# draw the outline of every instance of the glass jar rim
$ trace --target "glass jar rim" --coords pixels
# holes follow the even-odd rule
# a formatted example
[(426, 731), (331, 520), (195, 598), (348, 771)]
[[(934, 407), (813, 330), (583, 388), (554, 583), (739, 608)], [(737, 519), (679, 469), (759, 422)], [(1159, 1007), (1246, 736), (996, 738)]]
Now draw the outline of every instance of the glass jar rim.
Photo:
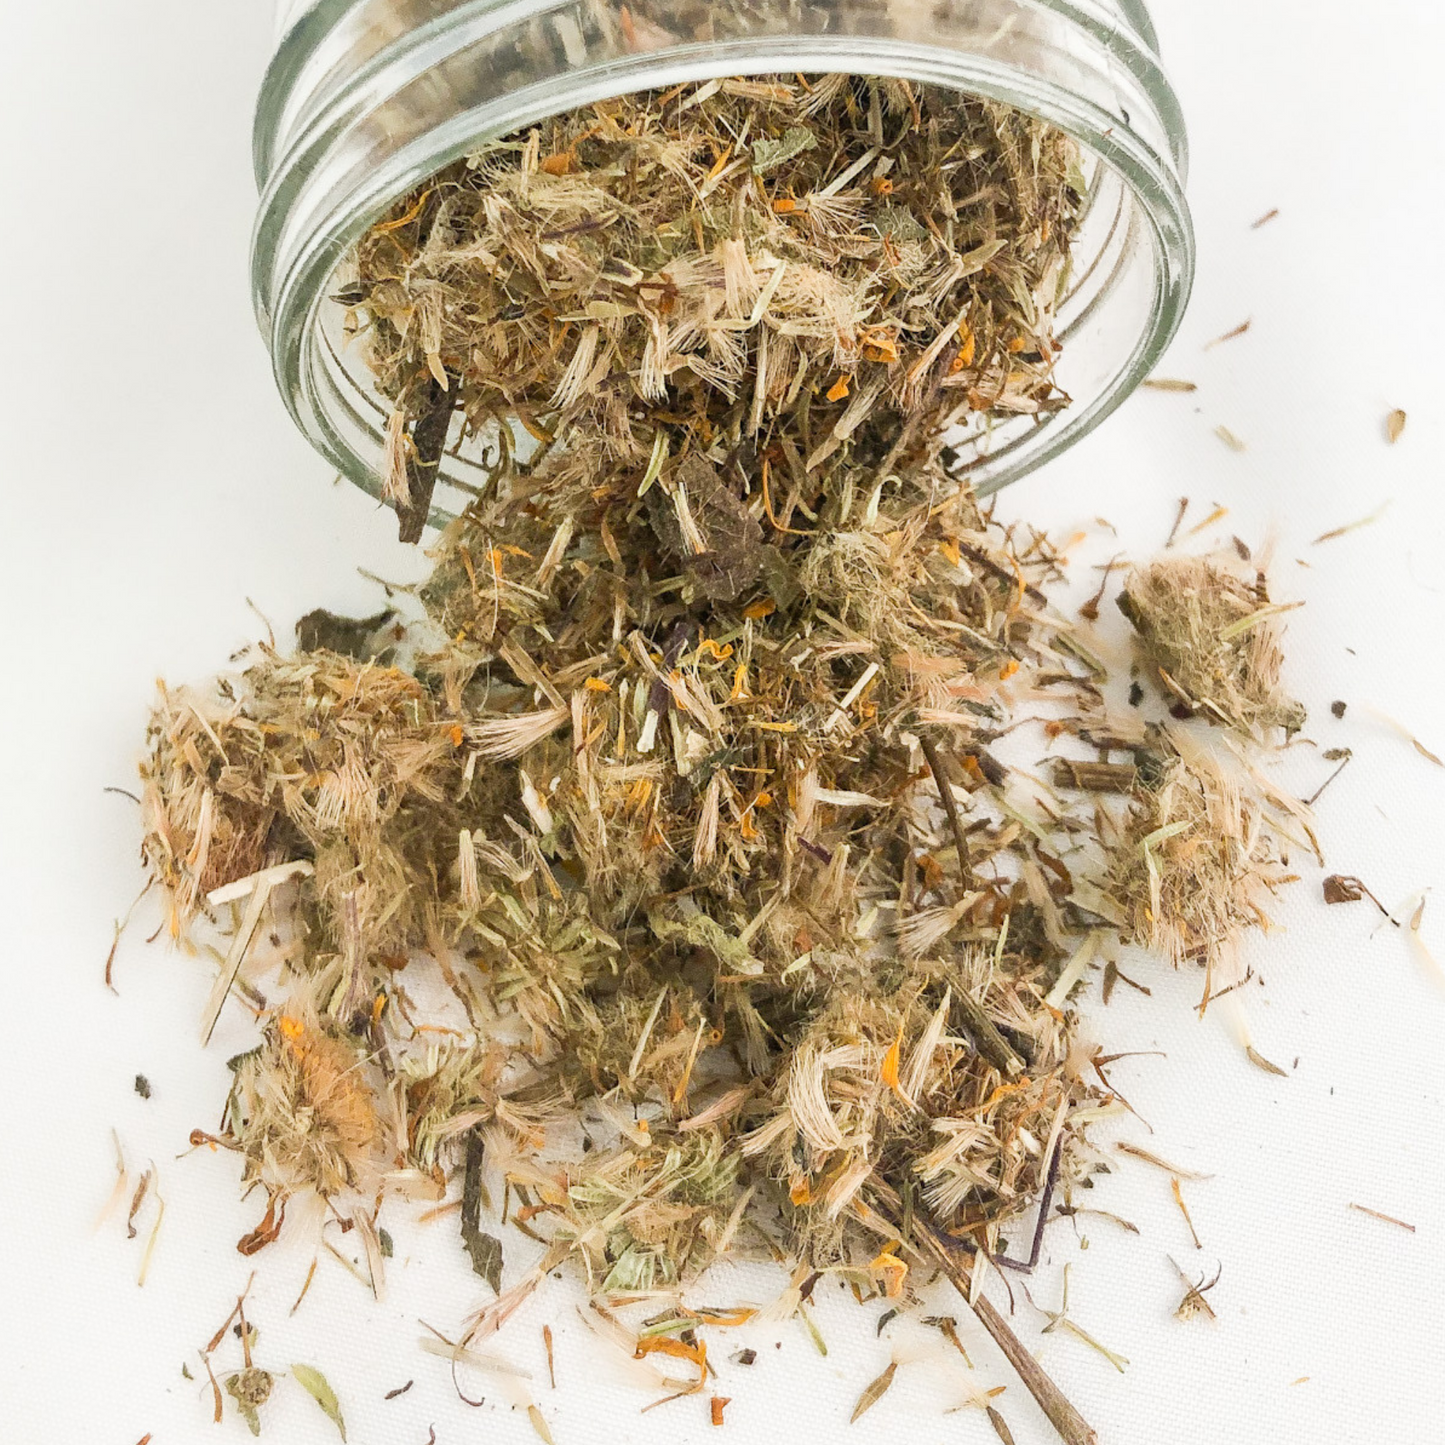
[[(355, 5), (357, 0), (316, 0), (290, 19), (278, 42), (262, 82), (253, 124), (252, 143), (253, 167), (258, 189), (264, 192), (278, 162), (278, 142), (287, 100), (325, 39)], [(1165, 121), (1173, 150), (1173, 160), (1182, 177), (1187, 168), (1187, 136), (1177, 99), (1159, 64), (1157, 32), (1143, 0), (1115, 0), (1120, 16), (1113, 16), (1099, 0), (1036, 0), (1044, 7), (1058, 12), (1100, 35), (1119, 37), (1119, 17), (1133, 30), (1137, 45), (1119, 47), (1120, 59), (1140, 76)], [(483, 13), (503, 8), (506, 0), (468, 0), (418, 28), (418, 36), (429, 27), (453, 28), (469, 13)], [(361, 80), (362, 71), (352, 78), (353, 85)]]
[[(1148, 320), (1129, 359), (1095, 395), (1048, 420), (1012, 460), (1006, 447), (989, 459), (975, 485), (989, 493), (1046, 463), (1096, 428), (1148, 374), (1177, 329), (1193, 283), (1195, 238), (1182, 187), (1188, 151), (1180, 108), (1151, 44), (1153, 29), (1139, 0), (1007, 0), (1015, 9), (1034, 9), (1074, 27), (1106, 57), (1109, 77), (1132, 81), (1131, 93), (1147, 115), (1119, 114), (1058, 82), (955, 46), (852, 34), (739, 36), (717, 45), (705, 41), (584, 66), (491, 97), (486, 103), (446, 116), (357, 182), (297, 238), (290, 211), (311, 177), (313, 162), (371, 96), (385, 96), (389, 66), (417, 67), (473, 27), (479, 33), (565, 9), (569, 0), (468, 0), (420, 24), (345, 77), (344, 84), (291, 124), (300, 133), (283, 149), (282, 121), (320, 43), (359, 0), (317, 0), (285, 33), (262, 90), (257, 115), (255, 155), (263, 193), (253, 242), (252, 279), (258, 321), (270, 344), (276, 382), (297, 426), (343, 475), (374, 496), (380, 492), (377, 468), (349, 439), (348, 430), (375, 438), (379, 422), (330, 384), (319, 348), (320, 307), (338, 260), (396, 200), (488, 139), (537, 123), (554, 114), (626, 93), (736, 74), (803, 71), (888, 75), (981, 96), (1016, 107), (1064, 130), (1119, 176), (1138, 204), (1152, 248), (1154, 293)], [(451, 514), (437, 507), (430, 520), (443, 525)]]

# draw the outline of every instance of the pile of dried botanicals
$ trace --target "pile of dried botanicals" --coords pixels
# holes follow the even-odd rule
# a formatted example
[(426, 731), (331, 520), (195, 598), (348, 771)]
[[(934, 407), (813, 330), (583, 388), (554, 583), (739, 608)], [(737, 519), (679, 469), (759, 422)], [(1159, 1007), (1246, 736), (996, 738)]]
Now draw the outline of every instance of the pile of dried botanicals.
[[(232, 992), (256, 1012), (262, 1041), (236, 1062), (221, 1135), (265, 1200), (246, 1253), (277, 1237), (288, 1210), (322, 1210), (357, 1231), (380, 1279), (379, 1212), (389, 1196), (461, 1187), (462, 1238), (495, 1292), (461, 1342), (497, 1328), (563, 1259), (613, 1301), (672, 1292), (677, 1350), (706, 1381), (698, 1328), (732, 1321), (684, 1309), (680, 1290), (720, 1254), (765, 1247), (798, 1263), (777, 1309), (798, 1310), (819, 1270), (896, 1299), (919, 1259), (966, 1285), (977, 1257), (1021, 1269), (1035, 1262), (1051, 1202), (1097, 1168), (1085, 1126), (1119, 1105), (1077, 1034), (1069, 996), (1125, 939), (1214, 967), (1263, 911), (1297, 809), (1256, 768), (1250, 728), (1298, 720), (1276, 694), (1275, 610), (1220, 565), (1172, 561), (1130, 579), (1128, 613), (1170, 699), (1236, 731), (1234, 751), (1105, 705), (1101, 664), (1040, 590), (1060, 572), (1048, 539), (1007, 534), (944, 472), (940, 438), (957, 416), (1056, 407), (1049, 323), (1078, 192), (1063, 138), (996, 107), (892, 84), (828, 78), (719, 82), (605, 104), (494, 146), (438, 177), (363, 239), (348, 291), (393, 412), (390, 490), (409, 534), (419, 531), (453, 412), (497, 446), (489, 488), (439, 539), (430, 581), (363, 624), (312, 613), (291, 656), (263, 646), (210, 693), (162, 692), (145, 769), (146, 860), (169, 894), (176, 937), (231, 920), (206, 1032)], [(537, 1267), (504, 1281), (502, 1245), (479, 1222), (486, 1169), (547, 1249)], [(981, 1294), (973, 1305), (1067, 1440), (1090, 1434)], [(998, 759), (996, 741), (1036, 716), (1065, 747), (1050, 781)], [(513, 415), (542, 445), (524, 465), (507, 442)], [(1009, 1259), (1008, 1231), (1027, 1220), (1026, 1261)], [(1176, 617), (1183, 567), (1198, 605)]]
[(658, 447), (763, 451), (774, 443), (784, 455), (773, 463), (790, 510), (805, 502), (819, 468), (845, 450), (889, 473), (935, 456), (948, 427), (1053, 411), (1068, 402), (1053, 383), (1055, 305), (1068, 279), (1069, 237), (1085, 191), (1078, 151), (1063, 134), (1006, 107), (930, 87), (836, 75), (717, 80), (603, 102), (491, 144), (435, 177), (362, 239), (343, 301), (391, 410), (384, 492), (401, 514), (404, 541), (418, 539), (454, 413), (461, 433), (488, 438), (494, 479), (511, 473), (517, 419), (537, 444), (586, 454), (599, 481), (641, 472)]

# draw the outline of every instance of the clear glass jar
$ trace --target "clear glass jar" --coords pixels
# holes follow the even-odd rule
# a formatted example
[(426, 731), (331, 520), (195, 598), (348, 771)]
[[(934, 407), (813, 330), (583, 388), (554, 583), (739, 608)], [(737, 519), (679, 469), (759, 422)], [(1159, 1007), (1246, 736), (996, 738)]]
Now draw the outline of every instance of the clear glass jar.
[[(1042, 464), (1097, 426), (1143, 380), (1178, 327), (1194, 275), (1193, 233), (1183, 190), (1187, 143), (1178, 104), (1158, 61), (1157, 42), (1143, 0), (736, 0), (718, 7), (690, 0), (278, 0), (278, 46), (261, 89), (253, 154), (261, 199), (252, 255), (253, 296), (280, 390), (294, 419), (316, 448), (357, 485), (377, 493), (388, 410), (356, 349), (346, 350), (332, 278), (358, 236), (400, 197), (478, 144), (556, 113), (631, 91), (723, 76), (779, 72), (885, 74), (958, 89), (1014, 105), (1068, 132), (1083, 149), (1088, 190), (1066, 299), (1059, 308), (1057, 381), (1073, 403), (1052, 416), (993, 421), (957, 438), (956, 467), (985, 495)], [(443, 460), (433, 521), (456, 512), (483, 476), (464, 450)]]

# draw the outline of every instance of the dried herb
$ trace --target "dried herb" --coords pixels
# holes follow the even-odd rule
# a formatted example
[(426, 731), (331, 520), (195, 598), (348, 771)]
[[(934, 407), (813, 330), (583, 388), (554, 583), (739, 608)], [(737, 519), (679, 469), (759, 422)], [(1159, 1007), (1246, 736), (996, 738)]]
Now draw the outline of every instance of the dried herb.
[(1204, 1180), (1213, 1176), (1183, 1168), (1153, 1153), (1127, 1141), (1116, 1141), (1115, 1147), (1121, 1152), (1142, 1160), (1180, 1179), (1195, 1180)]
[(482, 1169), (484, 1153), (484, 1140), (479, 1128), (474, 1128), (467, 1136), (461, 1216), (461, 1234), (475, 1272), (490, 1285), (495, 1293), (500, 1295), (503, 1255), (501, 1242), (481, 1229), (479, 1220), (482, 1203)]
[(1279, 680), (1283, 659), (1276, 619), (1285, 608), (1271, 602), (1263, 574), (1248, 575), (1226, 561), (1182, 556), (1161, 560), (1131, 573), (1117, 602), (1135, 631), (1141, 659), (1170, 695), (1191, 712), (1201, 712), (1217, 722), (1246, 731), (1277, 726), (1292, 734), (1304, 724), (1304, 709), (1280, 693)]
[(1263, 1071), (1279, 1077), (1288, 1077), (1287, 1071), (1274, 1064), (1255, 1049), (1251, 1043), (1245, 1047), (1246, 1055), (1253, 1064)]
[(1065, 1265), (1063, 1273), (1062, 1297), (1060, 1307), (1057, 1311), (1041, 1310), (1049, 1319), (1049, 1323), (1043, 1327), (1043, 1333), (1050, 1333), (1057, 1329), (1066, 1330), (1108, 1360), (1120, 1373), (1124, 1372), (1129, 1362), (1126, 1358), (1107, 1348), (1068, 1316), (1069, 1275), (1070, 1265)]
[(295, 629), (298, 649), (303, 652), (328, 651), (364, 662), (385, 652), (390, 640), (378, 636), (398, 616), (393, 609), (388, 608), (366, 619), (347, 618), (322, 609), (313, 610), (298, 621)]
[(142, 1099), (149, 1100), (151, 1096), (151, 1084), (144, 1074), (136, 1074), (134, 1082), (134, 1090)]
[(336, 1396), (325, 1377), (319, 1370), (304, 1364), (292, 1364), (290, 1374), (314, 1400), (335, 1425), (343, 1442), (348, 1438), (340, 1406)]
[(993, 1405), (986, 1405), (985, 1412), (987, 1417), (1002, 1445), (1015, 1445), (1014, 1438), (1002, 1414)]
[(1202, 1274), (1198, 1282), (1192, 1281), (1171, 1257), (1171, 1261), (1186, 1287), (1186, 1292), (1175, 1311), (1175, 1317), (1181, 1320), (1188, 1320), (1202, 1314), (1212, 1320), (1216, 1318), (1215, 1312), (1204, 1295), (1216, 1286), (1222, 1273), (1217, 1269), (1213, 1278), (1206, 1280)]
[(930, 447), (952, 422), (1046, 413), (1067, 403), (1052, 381), (1053, 315), (1084, 183), (1074, 147), (1062, 134), (1006, 108), (939, 89), (836, 75), (717, 81), (608, 100), (497, 141), (429, 180), (361, 240), (341, 292), (392, 412), (384, 492), (403, 516), (404, 540), (418, 537), (450, 420), (459, 413), (464, 436), (485, 438), (498, 479), (516, 466), (513, 417), (548, 449), (564, 436), (571, 456), (587, 456), (599, 482), (616, 468), (633, 472), (667, 438), (675, 455), (709, 449), (719, 434), (793, 448), (786, 490), (840, 452), (875, 459)]
[(1340, 537), (1372, 524), (1380, 518), (1390, 504), (1387, 502), (1373, 512), (1353, 522), (1326, 531), (1314, 539), (1311, 545), (1317, 545)]
[(1236, 338), (1246, 333), (1251, 327), (1252, 319), (1248, 319), (1207, 343), (1203, 349), (1207, 350), (1220, 344)]
[(261, 1431), (259, 1409), (270, 1397), (274, 1384), (274, 1376), (256, 1367), (249, 1367), (227, 1377), (223, 1387), (235, 1402), (237, 1411), (245, 1421), (253, 1436), (259, 1436)]
[(1445, 760), (1429, 749), (1412, 733), (1402, 724), (1392, 717), (1374, 708), (1369, 710), (1400, 737), (1411, 744), (1415, 751), (1428, 761), (1439, 767), (1445, 768)]
[(1350, 1203), (1348, 1207), (1352, 1209), (1388, 1223), (1395, 1225), (1412, 1233), (1416, 1233), (1416, 1226), (1394, 1217), (1356, 1203)]
[(898, 1367), (897, 1361), (892, 1361), (884, 1371), (864, 1388), (857, 1401), (850, 1417), (850, 1424), (854, 1423), (880, 1400), (891, 1386)]
[(1192, 1241), (1196, 1249), (1203, 1248), (1196, 1230), (1192, 1218), (1183, 1198), (1180, 1182), (1177, 1178), (1171, 1178), (1171, 1189), (1177, 1206), (1186, 1223)]
[[(294, 653), (259, 643), (208, 690), (160, 690), (144, 770), (145, 859), (169, 897), (171, 933), (210, 942), (221, 961), (202, 1023), (206, 1038), (233, 997), (256, 1011), (260, 1043), (233, 1060), (222, 1124), (196, 1139), (236, 1151), (260, 1217), (240, 1249), (258, 1253), (301, 1219), (324, 1217), (351, 1245), (318, 1242), (375, 1291), (391, 1248), (378, 1211), (407, 1186), (440, 1198), (460, 1178), (459, 1235), (489, 1294), (457, 1335), (423, 1343), (452, 1366), (500, 1367), (479, 1349), (564, 1262), (586, 1275), (597, 1320), (660, 1376), (663, 1402), (708, 1389), (708, 1335), (755, 1312), (683, 1308), (681, 1290), (717, 1259), (760, 1244), (795, 1268), (770, 1317), (798, 1320), (826, 1355), (810, 1298), (825, 1278), (904, 1310), (912, 1270), (943, 1268), (1069, 1445), (1095, 1436), (974, 1282), (985, 1258), (1007, 1279), (1037, 1266), (1054, 1196), (1090, 1183), (1087, 1119), (1126, 1105), (1079, 1042), (1076, 1004), (1102, 959), (1107, 998), (1121, 941), (1205, 969), (1205, 1001), (1236, 982), (1239, 940), (1262, 922), (1309, 814), (1260, 771), (1274, 730), (1297, 731), (1304, 713), (1280, 691), (1279, 614), (1245, 547), (1218, 559), (1179, 556), (1130, 572), (1120, 604), (1136, 631), (1142, 675), (1218, 730), (1109, 712), (1104, 660), (1047, 597), (1065, 559), (1047, 535), (998, 523), (950, 473), (943, 433), (1057, 411), (1053, 325), (1084, 185), (1070, 142), (1014, 111), (924, 87), (836, 76), (723, 79), (603, 103), (500, 140), (433, 177), (364, 235), (339, 286), (390, 414), (384, 490), (408, 539), (420, 536), (446, 448), (483, 458), (484, 485), (435, 543), (431, 577), (373, 618), (305, 617)], [(1074, 752), (1032, 772), (992, 748), (1041, 712)], [(482, 1165), (502, 1181), (501, 1218), (544, 1247), (506, 1288)], [(345, 1434), (335, 1395), (314, 1370), (292, 1370)], [(446, 1008), (423, 1005), (411, 969), (445, 985)], [(1006, 1255), (999, 1230), (1032, 1226), (1032, 1251)], [(663, 1297), (669, 1302), (635, 1328), (612, 1312)], [(891, 1387), (895, 1362), (857, 1400), (856, 1420)], [(1066, 1300), (1049, 1320), (1124, 1365), (1069, 1319)]]

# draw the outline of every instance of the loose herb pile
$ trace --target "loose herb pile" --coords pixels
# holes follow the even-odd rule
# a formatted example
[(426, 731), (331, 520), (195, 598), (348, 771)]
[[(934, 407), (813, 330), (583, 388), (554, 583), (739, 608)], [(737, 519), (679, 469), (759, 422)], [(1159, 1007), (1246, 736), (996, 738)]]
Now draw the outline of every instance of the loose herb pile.
[[(169, 895), (174, 936), (230, 925), (205, 1033), (233, 994), (256, 1012), (262, 1041), (238, 1059), (220, 1134), (264, 1208), (244, 1253), (276, 1239), (289, 1209), (322, 1210), (357, 1231), (379, 1281), (384, 1201), (460, 1188), (462, 1239), (492, 1291), (454, 1348), (497, 1330), (558, 1263), (572, 1259), (598, 1297), (670, 1311), (630, 1344), (686, 1361), (678, 1393), (706, 1387), (705, 1329), (751, 1315), (688, 1310), (680, 1291), (721, 1254), (764, 1250), (797, 1266), (773, 1314), (801, 1311), (820, 1271), (902, 1303), (921, 1265), (968, 1285), (980, 1262), (1029, 1269), (1052, 1206), (1100, 1167), (1086, 1125), (1119, 1107), (1100, 1058), (1078, 1043), (1073, 991), (1131, 942), (1205, 969), (1205, 1000), (1238, 981), (1237, 941), (1262, 921), (1309, 818), (1259, 767), (1274, 732), (1303, 720), (1279, 690), (1278, 609), (1241, 559), (1167, 558), (1129, 575), (1122, 597), (1159, 718), (1112, 704), (1087, 635), (1046, 600), (1061, 563), (1047, 537), (1004, 530), (945, 471), (941, 441), (958, 417), (1056, 408), (1050, 328), (1080, 197), (1076, 161), (1063, 137), (999, 107), (893, 84), (830, 78), (715, 82), (593, 107), (492, 146), (437, 177), (366, 235), (344, 293), (393, 414), (387, 487), (408, 536), (419, 534), (449, 426), (493, 439), (490, 483), (436, 544), (431, 579), (364, 623), (311, 614), (293, 654), (263, 644), (210, 692), (162, 691), (145, 768), (146, 859)], [(981, 1294), (972, 1305), (1067, 1440), (1092, 1436)], [(482, 1226), (486, 1176), (503, 1186), (502, 1214), (548, 1246), (534, 1269), (504, 1272), (504, 1244)], [(1044, 770), (999, 760), (1016, 730), (1042, 726), (1057, 751)], [(520, 458), (510, 417), (540, 443)]]
[[(587, 484), (637, 487), (637, 476), (658, 451), (773, 450), (772, 499), (790, 512), (818, 491), (821, 471), (844, 455), (873, 464), (881, 476), (929, 462), (952, 425), (1045, 413), (1068, 403), (1053, 381), (1053, 313), (1069, 277), (1069, 236), (1085, 192), (1078, 152), (1063, 134), (1006, 107), (929, 88), (835, 76), (718, 80), (601, 103), (491, 144), (438, 175), (361, 240), (353, 279), (341, 293), (391, 411), (383, 491), (401, 515), (403, 540), (419, 539), (449, 426), (489, 447), (494, 482), (512, 473), (516, 420), (544, 450), (559, 447), (584, 461)], [(747, 465), (753, 496), (767, 487), (756, 458)]]

